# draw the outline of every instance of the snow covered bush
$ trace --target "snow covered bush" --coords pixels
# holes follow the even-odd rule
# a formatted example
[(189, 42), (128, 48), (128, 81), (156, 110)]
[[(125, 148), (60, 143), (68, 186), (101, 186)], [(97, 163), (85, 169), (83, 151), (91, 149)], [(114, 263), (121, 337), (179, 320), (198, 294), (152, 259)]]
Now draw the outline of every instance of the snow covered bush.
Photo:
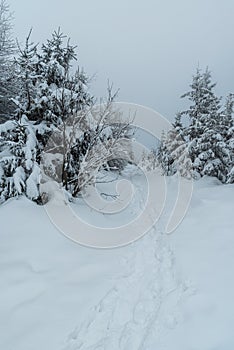
[(95, 183), (97, 174), (101, 169), (110, 170), (119, 170), (131, 161), (131, 149), (128, 141), (131, 135), (131, 129), (129, 123), (123, 123), (119, 114), (112, 106), (112, 98), (110, 94), (108, 100), (104, 103), (84, 109), (71, 118), (66, 120), (54, 131), (47, 144), (42, 160), (44, 173), (61, 184), (75, 197), (88, 185)]

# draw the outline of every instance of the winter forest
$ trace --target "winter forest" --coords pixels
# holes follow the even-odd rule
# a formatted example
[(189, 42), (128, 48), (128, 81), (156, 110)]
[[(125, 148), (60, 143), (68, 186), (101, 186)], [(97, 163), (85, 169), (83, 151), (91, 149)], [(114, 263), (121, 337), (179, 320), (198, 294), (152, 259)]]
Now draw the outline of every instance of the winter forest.
[[(70, 120), (71, 128), (66, 134), (65, 140), (56, 140), (57, 149), (53, 148), (53, 153), (61, 156), (53, 160), (46, 170), (51, 175), (59, 178), (63, 185), (73, 196), (77, 196), (84, 186), (92, 182), (101, 167), (112, 171), (121, 170), (128, 161), (121, 159), (121, 137), (135, 137), (129, 125), (113, 122), (115, 116), (110, 104), (116, 97), (109, 86), (105, 109), (94, 112), (94, 106), (97, 101), (89, 92), (89, 76), (78, 66), (76, 48), (60, 29), (54, 31), (44, 44), (34, 44), (31, 30), (23, 46), (13, 40), (13, 20), (7, 3), (2, 0), (0, 12), (1, 53), (0, 72), (1, 83), (0, 116), (1, 157), (0, 162), (0, 202), (23, 194), (40, 204), (43, 200), (39, 194), (40, 170), (40, 158), (52, 134), (56, 135), (56, 129), (62, 129), (66, 121)], [(181, 96), (189, 100), (189, 108), (175, 115), (173, 124), (174, 130), (162, 135), (160, 147), (153, 150), (157, 163), (162, 169), (162, 173), (169, 176), (179, 171), (186, 176), (186, 166), (179, 157), (186, 146), (191, 163), (190, 175), (196, 179), (205, 175), (217, 177), (222, 183), (234, 183), (234, 134), (233, 115), (234, 95), (230, 92), (222, 105), (221, 98), (215, 95), (215, 85), (208, 67), (204, 72), (198, 68), (193, 76), (189, 91)], [(120, 159), (111, 159), (113, 147), (119, 147)], [(75, 125), (80, 135), (71, 135)], [(63, 154), (58, 146), (64, 143)], [(152, 167), (156, 165), (152, 160)]]
[[(22, 0), (22, 6), (12, 0), (0, 0), (0, 350), (233, 350), (234, 305), (233, 300), (234, 234), (234, 88), (230, 66), (234, 63), (229, 51), (233, 22), (226, 19), (234, 14), (233, 0), (216, 1), (208, 0), (162, 2), (158, 0), (81, 1), (71, 0), (71, 4), (43, 0), (39, 3)], [(94, 90), (95, 78), (90, 63), (96, 61), (101, 70), (105, 65), (105, 87)], [(129, 99), (121, 97), (121, 90), (127, 91)], [(103, 67), (98, 60), (104, 60)], [(167, 118), (162, 115), (169, 111)]]

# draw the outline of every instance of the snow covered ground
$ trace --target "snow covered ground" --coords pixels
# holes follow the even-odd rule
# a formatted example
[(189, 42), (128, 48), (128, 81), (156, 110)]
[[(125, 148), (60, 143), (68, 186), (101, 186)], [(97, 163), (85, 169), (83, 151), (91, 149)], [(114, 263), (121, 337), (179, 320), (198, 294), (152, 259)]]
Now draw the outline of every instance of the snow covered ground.
[[(137, 242), (122, 248), (107, 250), (100, 250), (83, 247), (65, 238), (51, 223), (43, 207), (39, 207), (24, 198), (11, 201), (0, 207), (0, 350), (174, 350), (234, 350), (234, 300), (234, 185), (220, 185), (217, 180), (207, 178), (195, 183), (193, 198), (188, 212), (182, 223), (172, 235), (164, 235), (164, 227), (170, 211), (170, 205), (176, 189), (176, 177), (168, 178), (168, 199), (167, 206), (160, 220), (150, 232)], [(93, 214), (83, 205), (76, 203), (76, 209), (87, 215)], [(144, 193), (139, 191), (139, 202)], [(108, 220), (106, 216), (102, 216), (102, 221)], [(126, 211), (122, 216), (125, 221)]]

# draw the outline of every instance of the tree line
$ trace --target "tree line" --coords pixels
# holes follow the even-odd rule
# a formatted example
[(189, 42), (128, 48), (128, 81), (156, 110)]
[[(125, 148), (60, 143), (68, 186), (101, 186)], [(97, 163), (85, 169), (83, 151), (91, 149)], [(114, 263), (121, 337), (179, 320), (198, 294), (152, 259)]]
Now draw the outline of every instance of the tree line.
[[(78, 66), (76, 48), (60, 30), (53, 32), (50, 38), (40, 45), (33, 43), (31, 30), (23, 46), (12, 39), (12, 18), (6, 0), (1, 0), (0, 5), (0, 203), (23, 194), (40, 204), (48, 200), (46, 194), (39, 193), (42, 173), (58, 182), (75, 198), (89, 184), (93, 184), (100, 169), (120, 172), (128, 163), (133, 161), (130, 150), (123, 140), (132, 138), (134, 131), (130, 122), (123, 122), (120, 115), (111, 107), (116, 95), (109, 86), (107, 90), (107, 95), (102, 104), (96, 104), (97, 100), (92, 95), (89, 88), (90, 80), (86, 73)], [(214, 176), (224, 183), (234, 183), (234, 126), (233, 117), (234, 95), (229, 94), (223, 107), (220, 98), (215, 95), (211, 74), (207, 68), (204, 72), (197, 68), (188, 92), (181, 97), (189, 99), (190, 108), (177, 114), (173, 123), (173, 128), (167, 133), (163, 133), (159, 147), (150, 153), (146, 162), (148, 170), (160, 165), (163, 175), (172, 175), (178, 172), (183, 176), (192, 177), (197, 179), (205, 175)]]
[[(95, 104), (96, 100), (89, 92), (89, 78), (76, 62), (77, 60), (76, 48), (60, 30), (53, 32), (51, 38), (41, 45), (35, 44), (31, 41), (31, 30), (23, 47), (11, 39), (11, 18), (7, 3), (2, 0), (0, 10), (0, 88), (0, 203), (8, 199), (23, 194), (38, 203), (45, 201), (47, 197), (42, 198), (39, 187), (42, 173), (51, 177), (62, 184), (65, 189), (70, 192), (73, 197), (77, 196), (87, 184), (93, 183), (100, 167), (110, 170), (116, 170), (120, 171), (127, 162), (126, 155), (126, 147), (121, 139), (131, 137), (132, 131), (128, 123), (121, 122), (121, 116), (113, 110), (111, 104), (116, 96), (109, 85), (107, 96), (100, 105)], [(75, 64), (77, 68), (74, 73)]]
[(157, 153), (157, 158), (164, 175), (173, 175), (178, 171), (184, 176), (189, 176), (198, 179), (206, 175), (216, 177), (223, 183), (234, 183), (234, 121), (233, 116), (234, 96), (231, 92), (226, 98), (224, 106), (221, 105), (222, 98), (216, 96), (214, 89), (216, 85), (212, 80), (211, 73), (208, 68), (203, 73), (199, 67), (194, 75), (190, 87), (190, 90), (181, 97), (189, 99), (189, 109), (180, 112), (175, 117), (173, 124), (174, 128), (166, 134), (163, 133), (160, 146)]

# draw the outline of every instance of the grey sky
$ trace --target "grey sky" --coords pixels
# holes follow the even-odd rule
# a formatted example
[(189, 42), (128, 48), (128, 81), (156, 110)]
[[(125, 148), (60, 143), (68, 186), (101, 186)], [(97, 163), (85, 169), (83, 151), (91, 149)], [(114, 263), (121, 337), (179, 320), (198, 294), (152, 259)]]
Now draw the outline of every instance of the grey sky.
[(55, 0), (8, 0), (15, 17), (15, 35), (21, 40), (26, 36), (31, 26), (33, 27), (33, 41), (44, 41), (53, 30), (61, 26), (62, 30), (71, 37), (73, 43), (78, 45), (79, 63), (89, 75), (97, 74), (93, 86), (93, 92), (99, 96), (105, 94), (108, 77), (115, 87), (120, 89), (119, 100), (142, 104), (155, 109), (170, 119), (181, 106), (180, 95), (186, 91), (192, 75), (198, 63), (202, 67), (209, 66), (213, 73), (213, 77), (218, 83), (217, 91), (221, 96), (234, 91), (234, 45), (233, 41), (234, 27), (234, 0), (228, 0), (125, 0), (69, 0), (65, 1)]

